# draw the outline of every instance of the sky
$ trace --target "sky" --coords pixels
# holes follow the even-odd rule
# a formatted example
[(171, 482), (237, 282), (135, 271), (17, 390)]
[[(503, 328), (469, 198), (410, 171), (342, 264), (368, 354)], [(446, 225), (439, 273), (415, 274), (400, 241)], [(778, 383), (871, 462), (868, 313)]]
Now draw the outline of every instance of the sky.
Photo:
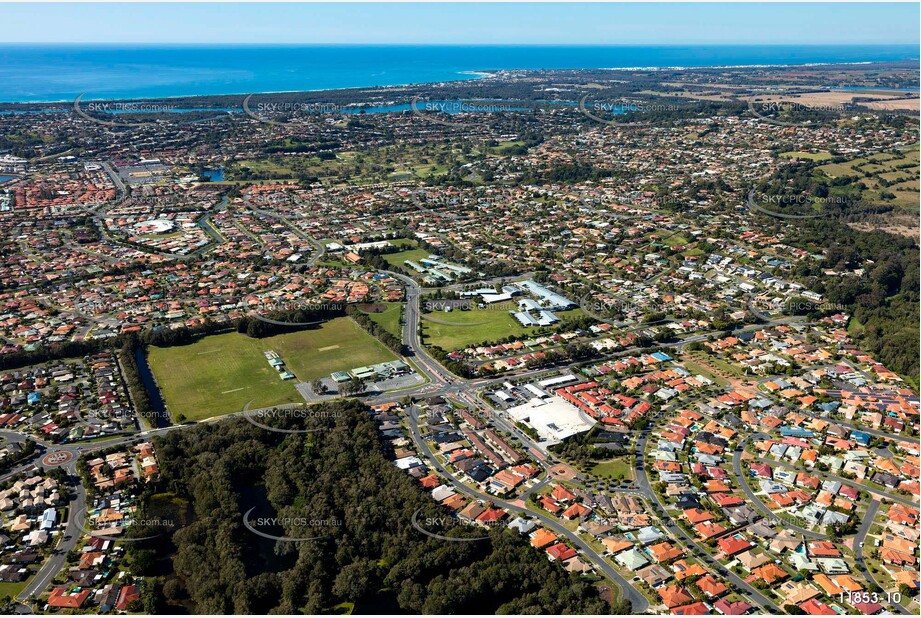
[(652, 4), (442, 3), (433, 4), (391, 3), (359, 4), (219, 3), (194, 4), (84, 3), (0, 3), (0, 43), (59, 43), (330, 44), (715, 44), (919, 44), (919, 3), (667, 3)]

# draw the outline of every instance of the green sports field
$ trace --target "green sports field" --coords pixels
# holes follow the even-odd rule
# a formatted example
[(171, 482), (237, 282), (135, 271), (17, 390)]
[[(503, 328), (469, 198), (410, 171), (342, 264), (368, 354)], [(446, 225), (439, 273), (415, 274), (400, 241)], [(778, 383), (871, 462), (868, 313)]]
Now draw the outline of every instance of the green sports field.
[[(338, 318), (325, 323), (321, 328), (256, 339), (237, 333), (210, 336), (188, 345), (162, 348), (151, 346), (148, 352), (148, 361), (174, 420), (180, 413), (189, 420), (197, 420), (240, 411), (249, 401), (251, 409), (304, 401), (294, 386), (297, 381), (308, 381), (338, 371), (395, 359), (392, 353), (348, 318)], [(277, 352), (298, 380), (282, 381), (276, 370), (269, 365), (263, 353), (269, 350)]]

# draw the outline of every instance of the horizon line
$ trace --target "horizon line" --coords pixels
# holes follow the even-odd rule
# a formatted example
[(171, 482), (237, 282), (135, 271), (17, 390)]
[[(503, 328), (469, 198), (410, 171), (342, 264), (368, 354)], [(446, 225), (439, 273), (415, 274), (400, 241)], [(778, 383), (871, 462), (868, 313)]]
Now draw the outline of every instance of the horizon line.
[(190, 41), (159, 42), (153, 41), (68, 41), (62, 42), (40, 41), (0, 41), (0, 46), (114, 46), (119, 45), (142, 46), (156, 46), (229, 47), (288, 47), (292, 46), (307, 47), (315, 46), (332, 47), (338, 46), (367, 47), (395, 46), (408, 47), (637, 47), (644, 46), (667, 47), (700, 46), (725, 47), (837, 47), (841, 48), (858, 47), (918, 47), (921, 42), (867, 43), (749, 43), (703, 42), (661, 43), (654, 42), (644, 43), (579, 43), (573, 42), (539, 43), (518, 42), (514, 43), (455, 43), (355, 42), (277, 42), (273, 43), (251, 42), (205, 43)]

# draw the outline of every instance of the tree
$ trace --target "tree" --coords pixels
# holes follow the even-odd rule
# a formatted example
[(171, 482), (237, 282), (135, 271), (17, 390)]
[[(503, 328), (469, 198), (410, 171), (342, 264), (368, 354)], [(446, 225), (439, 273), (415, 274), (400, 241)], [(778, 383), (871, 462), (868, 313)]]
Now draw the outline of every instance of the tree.
[[(155, 547), (162, 557), (171, 556), (176, 576), (189, 594), (182, 604), (197, 613), (290, 614), (301, 612), (319, 614), (347, 600), (362, 608), (374, 608), (382, 588), (393, 591), (387, 598), (404, 614), (457, 613), (601, 614), (610, 612), (592, 583), (546, 560), (545, 554), (531, 547), (527, 539), (504, 530), (492, 530), (489, 543), (455, 543), (447, 550), (443, 541), (420, 534), (410, 521), (449, 516), (408, 474), (394, 467), (379, 442), (378, 427), (361, 401), (342, 400), (317, 404), (317, 409), (332, 421), (331, 430), (300, 436), (267, 432), (237, 417), (156, 438), (162, 483), (187, 502), (196, 515), (172, 535), (172, 542)], [(342, 522), (317, 529), (322, 538), (293, 547), (275, 543), (276, 553), (254, 551), (259, 541), (242, 526), (242, 517), (252, 505), (285, 519), (306, 518)], [(161, 597), (177, 596), (177, 590), (160, 590)], [(479, 535), (474, 530), (462, 529), (456, 533)], [(266, 572), (266, 560), (272, 560), (272, 572)], [(297, 536), (296, 526), (286, 532)]]
[(180, 581), (176, 578), (170, 578), (163, 584), (163, 594), (167, 601), (173, 601), (180, 600), (185, 597), (185, 592)]
[(135, 613), (139, 613), (144, 611), (144, 606), (143, 602), (139, 599), (133, 599), (127, 603), (126, 608), (128, 612)]
[(367, 559), (362, 559), (345, 566), (336, 577), (332, 589), (333, 594), (343, 599), (355, 599), (362, 598), (368, 594), (376, 591), (379, 586), (376, 563)]
[(153, 550), (132, 548), (130, 551), (130, 565), (132, 574), (139, 576), (149, 575), (153, 574), (156, 560), (156, 555)]
[(349, 380), (349, 381), (342, 384), (339, 388), (341, 394), (345, 396), (353, 396), (364, 392), (365, 388), (365, 383), (363, 379), (354, 377)]

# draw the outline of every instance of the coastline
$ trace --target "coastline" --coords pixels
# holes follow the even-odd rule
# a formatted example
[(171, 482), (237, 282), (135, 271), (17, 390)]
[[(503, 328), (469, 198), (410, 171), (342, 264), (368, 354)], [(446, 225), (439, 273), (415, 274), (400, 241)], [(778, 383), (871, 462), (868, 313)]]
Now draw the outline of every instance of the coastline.
[[(918, 62), (914, 60), (861, 60), (860, 61), (753, 64), (703, 65), (673, 65), (651, 66), (550, 69), (506, 69), (457, 71), (458, 78), (454, 79), (422, 82), (411, 82), (370, 86), (343, 86), (335, 88), (324, 88), (289, 90), (263, 90), (248, 92), (231, 92), (144, 97), (115, 97), (81, 98), (81, 101), (94, 102), (118, 101), (123, 102), (163, 101), (193, 99), (212, 97), (246, 97), (252, 95), (293, 95), (301, 93), (344, 92), (349, 90), (383, 92), (392, 89), (408, 88), (454, 84), (462, 82), (495, 78), (504, 73), (523, 73), (565, 71), (621, 71), (633, 73), (641, 71), (725, 70), (763, 69), (821, 67), (864, 66), (875, 64), (891, 64), (901, 62)], [(0, 110), (7, 106), (60, 105), (73, 106), (74, 99), (66, 99), (17, 101), (0, 101)], [(81, 93), (80, 98), (88, 93)], [(203, 107), (203, 112), (209, 108)], [(47, 110), (53, 112), (59, 110)]]
[[(495, 76), (496, 72), (474, 71), (464, 71), (459, 74), (471, 75), (471, 77), (427, 82), (416, 82), (371, 86), (344, 86), (336, 88), (305, 89), (291, 90), (239, 92), (177, 95), (167, 96), (145, 97), (95, 98), (80, 98), (81, 102), (107, 102), (111, 101), (128, 102), (141, 102), (190, 99), (209, 97), (244, 97), (255, 94), (262, 95), (283, 95), (303, 93), (332, 92), (339, 92), (351, 90), (365, 90), (384, 91), (388, 89), (427, 86), (477, 80)], [(5, 105), (55, 105), (62, 104), (73, 105), (75, 99), (57, 99), (59, 100), (0, 101), (0, 108)], [(605, 70), (603, 69), (584, 69), (588, 70)], [(510, 68), (506, 71), (515, 71)]]

